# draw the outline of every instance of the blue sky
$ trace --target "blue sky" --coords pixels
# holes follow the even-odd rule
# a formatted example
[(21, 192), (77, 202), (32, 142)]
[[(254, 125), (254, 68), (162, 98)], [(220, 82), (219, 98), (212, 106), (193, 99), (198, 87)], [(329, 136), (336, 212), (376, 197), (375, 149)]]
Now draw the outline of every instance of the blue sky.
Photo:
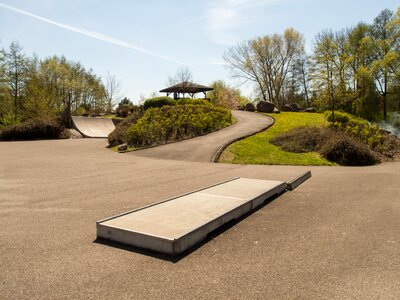
[(236, 43), (266, 34), (282, 33), (285, 28), (292, 27), (299, 31), (305, 36), (307, 49), (311, 49), (315, 35), (325, 29), (337, 30), (355, 25), (360, 21), (370, 23), (385, 7), (395, 11), (400, 5), (399, 0), (335, 0), (195, 0), (191, 1), (177, 0), (113, 0), (71, 0), (67, 1), (51, 0), (0, 0), (0, 47), (6, 48), (13, 41), (18, 41), (29, 55), (35, 53), (42, 58), (54, 55), (65, 55), (68, 59), (81, 62), (86, 68), (92, 68), (95, 73), (103, 77), (109, 72), (117, 77), (122, 83), (121, 96), (126, 96), (137, 103), (141, 94), (148, 95), (165, 87), (168, 76), (173, 75), (181, 66), (187, 66), (191, 69), (195, 82), (206, 85), (215, 80), (222, 79), (234, 86), (242, 88), (245, 94), (250, 94), (250, 87), (233, 80), (222, 59), (223, 53)]

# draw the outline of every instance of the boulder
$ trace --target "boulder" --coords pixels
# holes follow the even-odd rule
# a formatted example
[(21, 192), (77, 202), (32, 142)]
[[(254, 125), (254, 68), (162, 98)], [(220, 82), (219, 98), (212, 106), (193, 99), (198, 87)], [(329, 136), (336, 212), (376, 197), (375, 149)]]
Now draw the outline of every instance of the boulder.
[(304, 112), (305, 110), (305, 112), (314, 113), (316, 112), (316, 109), (312, 107), (308, 107), (310, 108), (305, 108)]
[(281, 113), (279, 109), (275, 107), (273, 113), (279, 114), (280, 113)]
[(254, 112), (256, 110), (254, 104), (252, 103), (247, 103), (245, 106), (245, 110), (248, 111)]
[(274, 111), (275, 106), (272, 102), (264, 101), (260, 101), (257, 105), (257, 111), (260, 112), (269, 113), (273, 113)]
[(63, 132), (63, 137), (65, 133), (65, 138), (74, 139), (76, 139), (83, 138), (82, 134), (77, 131), (78, 130), (72, 129), (65, 129), (64, 134)]
[(289, 104), (290, 108), (291, 106), (292, 111), (297, 112), (302, 111), (302, 109), (295, 103)]
[(282, 111), (287, 112), (292, 112), (293, 111), (291, 106), (286, 104), (287, 105), (285, 105), (282, 107)]
[(118, 150), (119, 152), (124, 151), (126, 151), (128, 149), (128, 145), (125, 143), (123, 144), (122, 144), (118, 146)]

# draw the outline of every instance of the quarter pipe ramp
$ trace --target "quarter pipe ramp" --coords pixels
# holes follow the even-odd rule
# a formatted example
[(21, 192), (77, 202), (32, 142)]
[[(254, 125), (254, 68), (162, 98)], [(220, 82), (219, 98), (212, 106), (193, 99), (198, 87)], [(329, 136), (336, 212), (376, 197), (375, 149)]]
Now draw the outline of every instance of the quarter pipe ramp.
[(116, 128), (112, 120), (107, 118), (84, 117), (78, 116), (73, 116), (72, 118), (75, 129), (79, 131), (84, 137), (91, 138), (107, 138), (110, 133)]

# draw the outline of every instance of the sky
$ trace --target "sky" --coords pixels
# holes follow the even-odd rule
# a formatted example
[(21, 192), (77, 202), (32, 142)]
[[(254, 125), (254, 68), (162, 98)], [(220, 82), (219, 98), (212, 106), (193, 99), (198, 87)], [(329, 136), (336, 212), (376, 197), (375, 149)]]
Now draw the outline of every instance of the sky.
[(168, 77), (174, 75), (178, 69), (187, 66), (192, 72), (194, 82), (207, 85), (216, 80), (224, 80), (229, 84), (242, 90), (245, 95), (251, 96), (251, 86), (233, 78), (229, 68), (224, 64), (223, 55), (229, 48), (239, 43), (259, 36), (283, 32), (285, 28), (292, 27), (304, 35), (306, 42), (306, 49), (311, 52), (315, 35), (326, 29), (337, 30), (353, 26), (362, 21), (369, 23), (384, 9), (396, 10), (400, 5), (398, 0), (258, 0), (128, 0), (0, 0), (0, 48), (7, 48), (12, 41), (18, 41), (27, 55), (35, 54), (42, 58), (58, 55), (81, 64), (103, 78), (109, 73), (115, 76), (121, 83), (120, 97), (127, 97), (137, 103), (142, 95), (146, 97), (166, 87)]

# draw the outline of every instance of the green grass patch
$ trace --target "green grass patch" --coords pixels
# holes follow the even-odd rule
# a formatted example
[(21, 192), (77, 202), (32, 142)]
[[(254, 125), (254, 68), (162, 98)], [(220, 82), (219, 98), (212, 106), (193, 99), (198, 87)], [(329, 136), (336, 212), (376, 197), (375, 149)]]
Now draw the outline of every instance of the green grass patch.
[(219, 162), (224, 163), (247, 164), (285, 165), (336, 165), (325, 159), (317, 152), (299, 153), (295, 153), (284, 151), (278, 147), (270, 143), (270, 139), (276, 136), (300, 126), (323, 126), (328, 125), (323, 114), (313, 113), (303, 113), (283, 112), (280, 114), (266, 114), (272, 116), (275, 120), (275, 124), (265, 131), (237, 142), (227, 147), (221, 156)]

